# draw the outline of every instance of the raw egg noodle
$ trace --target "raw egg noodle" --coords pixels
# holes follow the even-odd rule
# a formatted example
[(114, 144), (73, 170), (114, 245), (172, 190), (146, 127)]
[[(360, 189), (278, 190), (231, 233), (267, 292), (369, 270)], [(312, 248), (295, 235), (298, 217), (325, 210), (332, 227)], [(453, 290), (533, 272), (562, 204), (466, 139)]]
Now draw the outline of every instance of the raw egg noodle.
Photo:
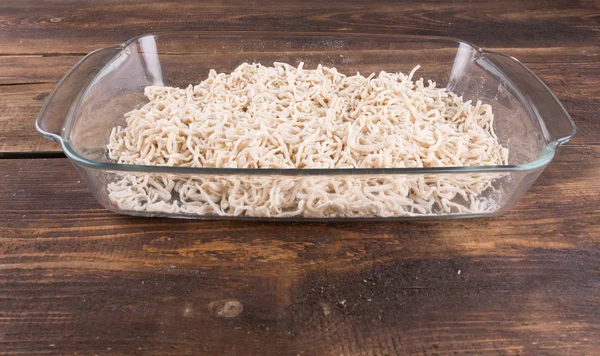
[[(493, 129), (493, 113), (490, 105), (467, 101), (430, 81), (412, 79), (419, 65), (408, 74), (381, 72), (377, 74), (347, 76), (323, 65), (311, 70), (276, 62), (273, 67), (244, 63), (229, 74), (210, 71), (208, 78), (197, 85), (182, 88), (150, 86), (144, 90), (149, 102), (142, 107), (125, 114), (126, 125), (112, 129), (108, 146), (108, 158), (119, 163), (157, 166), (227, 168), (388, 168), (508, 165), (508, 150), (499, 143)], [(276, 217), (381, 217), (488, 212), (498, 207), (493, 200), (482, 196), (484, 191), (493, 189), (492, 183), (502, 174), (347, 176), (182, 176), (162, 174), (126, 173), (108, 185), (109, 197), (122, 210), (201, 215)]]

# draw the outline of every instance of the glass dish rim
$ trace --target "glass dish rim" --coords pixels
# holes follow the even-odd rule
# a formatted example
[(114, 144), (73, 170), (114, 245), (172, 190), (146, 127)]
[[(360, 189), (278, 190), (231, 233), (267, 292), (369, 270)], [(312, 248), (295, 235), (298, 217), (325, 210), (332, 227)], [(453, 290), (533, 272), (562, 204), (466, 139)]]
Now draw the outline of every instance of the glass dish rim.
[[(524, 171), (532, 171), (544, 167), (553, 159), (557, 146), (571, 138), (575, 134), (576, 128), (571, 116), (565, 111), (573, 128), (572, 133), (562, 141), (545, 142), (543, 153), (536, 159), (523, 164), (513, 165), (462, 166), (400, 168), (217, 168), (138, 165), (97, 161), (86, 158), (77, 152), (68, 139), (66, 140), (60, 135), (46, 132), (40, 128), (39, 124), (46, 105), (55, 92), (69, 75), (77, 69), (78, 65), (87, 59), (89, 55), (106, 49), (126, 49), (129, 45), (142, 38), (152, 36), (187, 36), (218, 37), (237, 36), (272, 37), (322, 37), (345, 38), (389, 38), (409, 40), (419, 40), (435, 42), (449, 42), (467, 46), (481, 54), (493, 54), (508, 58), (516, 63), (532, 74), (534, 78), (547, 88), (546, 84), (528, 68), (516, 58), (497, 52), (487, 50), (466, 41), (451, 37), (414, 35), (361, 33), (349, 32), (280, 32), (258, 31), (160, 31), (136, 36), (118, 45), (94, 50), (77, 62), (56, 85), (40, 112), (35, 123), (37, 131), (48, 138), (59, 143), (67, 157), (79, 165), (96, 170), (148, 173), (161, 173), (203, 175), (265, 175), (288, 176), (354, 175), (417, 174), (486, 173)], [(88, 85), (81, 90), (74, 109), (69, 115), (77, 113), (82, 100), (86, 95), (89, 89)], [(105, 63), (103, 67), (90, 82), (91, 84), (99, 74), (116, 59), (121, 52), (119, 52)], [(553, 98), (562, 105), (552, 91), (548, 89)], [(71, 125), (68, 126), (67, 134), (71, 133)], [(544, 119), (538, 118), (543, 123)], [(71, 119), (64, 122), (70, 123)]]

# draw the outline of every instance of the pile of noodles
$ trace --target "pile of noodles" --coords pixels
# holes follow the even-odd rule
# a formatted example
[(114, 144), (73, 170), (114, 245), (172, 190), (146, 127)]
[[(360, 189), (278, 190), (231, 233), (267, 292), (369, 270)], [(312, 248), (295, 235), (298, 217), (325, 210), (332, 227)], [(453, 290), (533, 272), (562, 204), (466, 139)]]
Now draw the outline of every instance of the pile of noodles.
[[(388, 168), (503, 165), (508, 163), (508, 150), (500, 145), (493, 129), (493, 113), (489, 105), (467, 101), (430, 81), (412, 80), (418, 65), (408, 74), (383, 72), (365, 77), (361, 75), (347, 76), (332, 68), (319, 65), (314, 71), (277, 62), (273, 67), (244, 63), (229, 74), (211, 72), (206, 80), (184, 89), (152, 86), (144, 89), (149, 102), (141, 108), (125, 114), (126, 126), (113, 128), (108, 146), (109, 157), (119, 163), (184, 167), (237, 168)], [(261, 176), (257, 175), (201, 176), (183, 176), (124, 174), (108, 185), (110, 200), (122, 210), (205, 215), (280, 217), (381, 217), (490, 211), (494, 203), (481, 197), (483, 191), (489, 189), (498, 174), (436, 175), (310, 176)]]

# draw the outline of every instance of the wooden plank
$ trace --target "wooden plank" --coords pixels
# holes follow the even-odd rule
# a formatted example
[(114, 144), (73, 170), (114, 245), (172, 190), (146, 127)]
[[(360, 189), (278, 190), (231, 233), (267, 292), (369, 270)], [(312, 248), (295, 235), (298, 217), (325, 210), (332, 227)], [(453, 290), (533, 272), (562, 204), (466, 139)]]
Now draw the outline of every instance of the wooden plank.
[(76, 62), (83, 57), (79, 55), (69, 56), (71, 55), (49, 56), (38, 55), (26, 56), (17, 55), (15, 56), (0, 56), (0, 85), (35, 84), (42, 84), (47, 83), (56, 84)]
[(600, 299), (600, 147), (564, 147), (521, 202), (507, 214), (499, 218), (456, 221), (360, 223), (310, 223), (219, 222), (140, 218), (116, 215), (100, 208), (66, 159), (0, 160), (0, 293), (0, 348), (6, 354), (31, 353), (80, 354), (109, 353), (166, 355), (187, 353), (220, 354), (414, 354), (595, 354), (600, 346), (600, 311), (596, 306)]
[[(0, 56), (0, 153), (53, 152), (60, 152), (60, 146), (44, 139), (35, 131), (34, 122), (47, 96), (61, 77), (66, 73), (71, 66), (79, 60), (81, 56)], [(600, 74), (600, 67), (598, 63), (600, 56), (600, 47), (580, 48), (576, 50), (566, 47), (559, 48), (525, 49), (506, 49), (507, 53), (520, 59), (544, 80), (552, 89), (572, 115), (578, 127), (578, 133), (570, 143), (574, 145), (591, 145), (600, 144), (600, 127), (596, 122), (597, 114), (600, 110), (600, 104), (597, 99), (600, 95), (600, 88), (597, 84)]]
[(35, 55), (33, 56), (0, 56), (0, 154), (5, 153), (60, 152), (60, 146), (50, 141), (43, 139), (35, 129), (35, 120), (47, 97), (58, 82), (66, 73), (82, 57), (65, 55), (57, 56), (49, 56)]
[(267, 1), (197, 2), (181, 2), (157, 0), (142, 2), (113, 0), (100, 3), (59, 0), (45, 1), (26, 0), (6, 3), (0, 16), (2, 43), (0, 54), (83, 53), (120, 42), (141, 34), (155, 31), (208, 30), (277, 31), (311, 31), (370, 32), (421, 35), (452, 35), (482, 46), (525, 47), (576, 46), (600, 41), (599, 23), (597, 19), (600, 3), (596, 1), (549, 0), (541, 2), (513, 0), (485, 2), (407, 2), (381, 1), (375, 7), (372, 3), (310, 0), (298, 2), (271, 0)]
[(40, 152), (60, 152), (60, 146), (50, 141), (43, 138), (35, 129), (35, 120), (47, 97), (55, 85), (54, 83), (45, 83), (43, 84), (32, 84), (8, 86), (0, 86), (0, 153), (6, 153), (17, 152), (21, 153)]
[(594, 99), (600, 97), (600, 87), (594, 84), (600, 81), (600, 72), (599, 57), (594, 60), (588, 63), (576, 63), (528, 62), (526, 58), (524, 63), (546, 83), (571, 115), (577, 127), (576, 136), (567, 144), (574, 145), (600, 145), (600, 125), (598, 125), (598, 113), (600, 109), (600, 103)]

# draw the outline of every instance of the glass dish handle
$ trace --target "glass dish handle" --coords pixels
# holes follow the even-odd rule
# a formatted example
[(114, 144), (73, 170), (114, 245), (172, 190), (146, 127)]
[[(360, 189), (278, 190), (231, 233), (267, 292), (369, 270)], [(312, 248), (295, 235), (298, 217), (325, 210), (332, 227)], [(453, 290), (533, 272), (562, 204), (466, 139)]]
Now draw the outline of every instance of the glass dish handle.
[(85, 89), (109, 60), (122, 50), (121, 46), (99, 49), (90, 53), (80, 60), (59, 82), (47, 99), (38, 116), (36, 122), (36, 129), (45, 137), (59, 143), (62, 141), (62, 136), (65, 125)]
[(483, 63), (479, 62), (489, 71), (506, 80), (513, 88), (516, 94), (529, 103), (540, 121), (542, 129), (550, 144), (559, 145), (568, 141), (576, 133), (576, 128), (572, 119), (564, 107), (557, 98), (541, 79), (537, 77), (534, 73), (519, 61), (513, 57), (489, 51), (483, 51), (482, 55)]

